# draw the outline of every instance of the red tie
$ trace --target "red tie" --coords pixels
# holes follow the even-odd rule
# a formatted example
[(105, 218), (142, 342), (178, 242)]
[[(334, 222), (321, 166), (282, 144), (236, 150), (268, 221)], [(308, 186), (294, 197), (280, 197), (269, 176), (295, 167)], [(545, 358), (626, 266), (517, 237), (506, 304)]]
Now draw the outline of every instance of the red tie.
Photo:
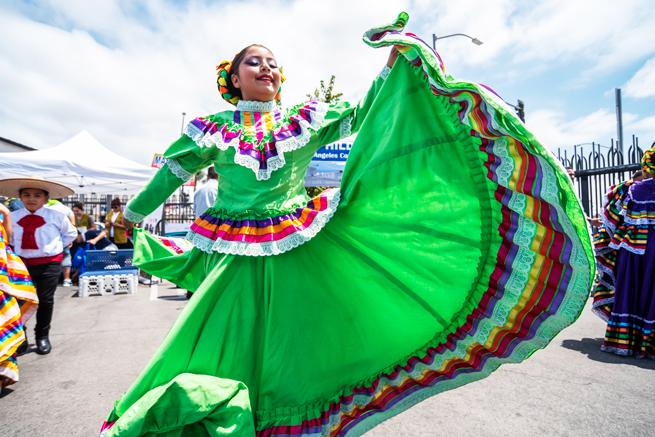
[(16, 222), (23, 228), (23, 231), (21, 245), (22, 249), (39, 249), (36, 241), (35, 234), (36, 229), (46, 224), (45, 220), (41, 216), (33, 214), (25, 216)]

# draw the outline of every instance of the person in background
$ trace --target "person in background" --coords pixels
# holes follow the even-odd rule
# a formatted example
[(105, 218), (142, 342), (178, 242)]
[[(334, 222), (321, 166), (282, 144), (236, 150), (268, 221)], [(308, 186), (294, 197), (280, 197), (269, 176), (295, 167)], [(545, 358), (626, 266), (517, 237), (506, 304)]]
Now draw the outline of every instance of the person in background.
[(17, 198), (11, 198), (7, 199), (6, 204), (10, 212), (20, 209), (24, 207), (23, 203)]
[[(72, 262), (71, 245), (64, 247), (64, 259), (62, 260), (63, 286), (68, 287), (72, 286), (71, 273)], [(46, 206), (62, 213), (74, 224), (75, 222), (75, 217), (73, 211), (69, 207), (62, 203), (60, 199), (49, 199)]]
[(38, 178), (12, 178), (0, 180), (0, 193), (12, 196), (19, 196), (25, 207), (11, 213), (13, 228), (12, 244), (16, 253), (24, 262), (35, 286), (39, 301), (39, 307), (36, 314), (35, 336), (36, 340), (36, 353), (41, 354), (48, 354), (51, 350), (49, 335), (54, 306), (54, 296), (62, 269), (61, 263), (64, 258), (64, 248), (71, 244), (77, 235), (77, 231), (68, 217), (53, 208), (46, 207), (49, 197), (63, 197), (73, 194), (73, 190), (63, 185)]
[(114, 198), (111, 202), (111, 209), (107, 214), (105, 221), (105, 228), (108, 234), (109, 240), (113, 243), (120, 249), (129, 249), (133, 247), (127, 236), (127, 227), (125, 223), (122, 208), (122, 204), (120, 198)]
[(207, 181), (202, 187), (195, 192), (194, 197), (194, 211), (196, 218), (202, 214), (208, 209), (213, 206), (216, 200), (218, 188), (218, 176), (213, 167), (209, 167), (207, 173)]
[[(84, 246), (85, 240), (85, 233), (89, 230), (96, 230), (96, 225), (93, 216), (85, 213), (83, 203), (79, 202), (75, 202), (71, 208), (74, 215), (74, 224), (78, 231), (78, 236), (71, 248), (71, 254), (74, 259), (76, 253), (79, 248)], [(72, 276), (75, 276), (74, 272)]]
[(90, 215), (84, 212), (84, 207), (83, 203), (79, 202), (75, 202), (72, 207), (72, 211), (74, 215), (74, 224), (77, 228), (80, 233), (83, 234), (88, 230), (95, 230), (96, 226), (93, 216)]
[(623, 356), (646, 357), (655, 359), (655, 178), (655, 145), (644, 153), (642, 160), (642, 172), (633, 174), (633, 178), (610, 188), (602, 216), (603, 226), (594, 236), (598, 276), (593, 295), (592, 311), (607, 323), (604, 341), (601, 350)]
[(19, 370), (16, 357), (27, 350), (28, 345), (24, 324), (34, 312), (38, 303), (38, 297), (25, 266), (9, 245), (12, 230), (10, 212), (4, 204), (0, 204), (0, 392), (7, 386), (19, 381)]
[(87, 245), (89, 245), (88, 250), (116, 250), (119, 248), (107, 238), (107, 232), (104, 230), (93, 229), (86, 232), (84, 236)]

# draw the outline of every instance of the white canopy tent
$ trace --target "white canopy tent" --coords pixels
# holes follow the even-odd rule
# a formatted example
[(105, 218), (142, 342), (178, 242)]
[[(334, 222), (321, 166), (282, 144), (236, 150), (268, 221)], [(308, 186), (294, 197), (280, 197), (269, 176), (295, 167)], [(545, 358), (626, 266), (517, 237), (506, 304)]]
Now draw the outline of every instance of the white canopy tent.
[(114, 153), (105, 147), (87, 131), (83, 131), (68, 140), (54, 147), (40, 150), (14, 153), (0, 153), (0, 178), (38, 176), (64, 184), (74, 189), (76, 194), (136, 194), (149, 180), (157, 169), (130, 160)]

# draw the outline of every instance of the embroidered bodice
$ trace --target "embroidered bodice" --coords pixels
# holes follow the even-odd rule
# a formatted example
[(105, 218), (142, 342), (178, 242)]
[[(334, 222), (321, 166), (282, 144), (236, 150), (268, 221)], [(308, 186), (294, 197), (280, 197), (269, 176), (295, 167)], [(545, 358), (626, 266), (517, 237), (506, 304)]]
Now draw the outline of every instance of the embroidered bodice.
[(195, 220), (187, 237), (201, 250), (244, 255), (273, 255), (289, 250), (310, 239), (324, 226), (335, 211), (339, 200), (338, 189), (327, 190), (315, 199), (309, 199), (304, 189), (304, 177), (315, 151), (322, 146), (348, 136), (358, 129), (384, 80), (384, 74), (378, 77), (364, 100), (356, 107), (347, 103), (331, 104), (315, 101), (304, 102), (287, 109), (281, 109), (273, 102), (240, 101), (235, 111), (227, 111), (194, 119), (185, 127), (183, 136), (169, 147), (164, 156), (167, 161), (143, 192), (130, 202), (125, 211), (125, 218), (138, 223), (176, 188), (202, 168), (213, 165), (219, 176), (219, 188), (216, 204)]

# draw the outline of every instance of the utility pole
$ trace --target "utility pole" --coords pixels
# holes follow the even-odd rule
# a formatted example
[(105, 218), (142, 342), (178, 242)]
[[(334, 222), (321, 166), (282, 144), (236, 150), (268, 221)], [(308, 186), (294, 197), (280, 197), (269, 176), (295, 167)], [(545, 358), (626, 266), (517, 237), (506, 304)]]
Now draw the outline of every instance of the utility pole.
[(618, 149), (621, 153), (622, 158), (623, 156), (624, 150), (623, 131), (622, 112), (621, 89), (616, 87), (615, 92), (616, 115), (617, 119), (617, 136), (619, 145)]
[(517, 103), (517, 104), (515, 108), (517, 114), (520, 120), (525, 123), (525, 106), (523, 101), (519, 99), (518, 98)]

